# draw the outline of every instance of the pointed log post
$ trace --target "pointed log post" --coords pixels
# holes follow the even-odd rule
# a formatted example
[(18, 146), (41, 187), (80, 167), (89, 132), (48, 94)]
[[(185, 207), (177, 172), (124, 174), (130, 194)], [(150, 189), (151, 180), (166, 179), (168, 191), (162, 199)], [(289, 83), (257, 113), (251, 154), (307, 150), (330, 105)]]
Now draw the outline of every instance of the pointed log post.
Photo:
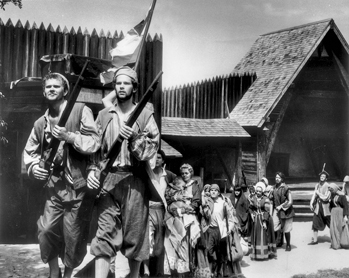
[(46, 53), (46, 32), (47, 34), (45, 27), (43, 23), (42, 22), (39, 28), (38, 35), (38, 54), (36, 63), (38, 64), (38, 69), (36, 77), (37, 75), (38, 77), (41, 71), (40, 65), (38, 62), (42, 56), (44, 56)]
[(61, 29), (59, 25), (58, 26), (55, 33), (55, 37), (54, 52), (55, 54), (59, 54), (63, 53), (63, 34)]
[(115, 31), (112, 39), (112, 44), (113, 48), (115, 48), (118, 42), (124, 38), (124, 35), (122, 31), (121, 30), (120, 37), (117, 32), (118, 31)]
[(23, 36), (24, 30), (21, 22), (19, 19), (14, 29), (14, 38), (13, 61), (13, 65), (12, 69), (13, 69), (12, 75), (12, 79), (16, 80), (22, 77), (23, 57), (23, 47), (25, 46), (23, 42)]
[(46, 39), (46, 48), (45, 55), (50, 55), (54, 54), (54, 44), (55, 32), (51, 24), (49, 24), (46, 34), (47, 34)]
[(63, 54), (65, 54), (69, 53), (69, 46), (70, 38), (69, 31), (66, 26), (65, 26), (63, 30)]
[(93, 29), (91, 36), (90, 47), (90, 57), (98, 58), (98, 46), (99, 38), (96, 29)]
[(113, 49), (112, 43), (113, 45), (113, 39), (110, 31), (108, 31), (106, 37), (106, 58), (104, 59), (111, 60), (110, 50)]
[(193, 82), (191, 85), (191, 92), (193, 99), (193, 108), (192, 117), (195, 118), (196, 118), (197, 102), (197, 97), (196, 92), (197, 92), (196, 88), (197, 90), (196, 82)]
[(30, 38), (31, 36), (30, 25), (28, 21), (26, 21), (23, 32), (23, 58), (22, 56), (23, 65), (22, 69), (21, 76), (25, 77), (29, 76), (29, 72), (30, 56)]
[(31, 44), (30, 55), (29, 74), (29, 76), (39, 76), (38, 73), (38, 29), (36, 24), (34, 21), (31, 31), (31, 41), (30, 46)]
[(70, 32), (69, 33), (69, 42), (68, 53), (75, 54), (76, 54), (76, 43), (77, 45), (76, 33), (75, 29), (72, 27)]
[(13, 80), (12, 75), (12, 71), (9, 69), (12, 69), (13, 55), (13, 48), (14, 40), (13, 42), (14, 32), (14, 27), (11, 20), (9, 19), (6, 24), (5, 29), (4, 39), (5, 45), (4, 43), (5, 48), (4, 49), (6, 54), (4, 54), (4, 80), (5, 82), (9, 82)]
[(83, 36), (81, 27), (79, 27), (76, 35), (76, 54), (82, 56), (83, 54)]
[(87, 29), (85, 27), (85, 30), (83, 36), (83, 56), (89, 56), (90, 54), (90, 35)]
[(98, 58), (102, 59), (106, 59), (107, 55), (106, 54), (106, 37), (104, 33), (103, 28), (100, 32), (99, 36), (98, 51)]

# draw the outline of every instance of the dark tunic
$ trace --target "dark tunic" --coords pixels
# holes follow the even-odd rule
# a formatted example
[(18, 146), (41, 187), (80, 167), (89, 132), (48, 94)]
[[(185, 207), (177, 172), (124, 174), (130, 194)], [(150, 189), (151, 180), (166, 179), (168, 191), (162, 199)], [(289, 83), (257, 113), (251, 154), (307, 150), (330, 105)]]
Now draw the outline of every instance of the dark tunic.
[(236, 215), (239, 221), (240, 226), (241, 230), (241, 236), (246, 237), (250, 236), (251, 230), (251, 221), (250, 210), (249, 208), (250, 204), (244, 193), (240, 192), (242, 193), (238, 196), (234, 198), (234, 202), (232, 202), (234, 207), (236, 211)]
[[(288, 186), (284, 183), (283, 183), (278, 187), (274, 186), (270, 196), (273, 203), (274, 208), (279, 206), (284, 203), (288, 200), (288, 196), (290, 192), (290, 190)], [(278, 215), (279, 219), (286, 219), (294, 217), (295, 213), (292, 204), (285, 212), (283, 209), (279, 210)]]

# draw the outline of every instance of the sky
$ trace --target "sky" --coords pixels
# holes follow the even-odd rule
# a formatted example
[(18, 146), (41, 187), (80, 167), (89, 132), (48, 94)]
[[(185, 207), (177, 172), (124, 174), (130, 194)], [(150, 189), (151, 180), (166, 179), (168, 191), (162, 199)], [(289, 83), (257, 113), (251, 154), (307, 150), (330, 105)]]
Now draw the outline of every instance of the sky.
[[(199, 81), (210, 79), (214, 77), (229, 74), (248, 51), (259, 35), (291, 27), (331, 18), (333, 19), (347, 41), (349, 41), (349, 0), (343, 0), (177, 0), (157, 0), (149, 33), (153, 37), (161, 34), (163, 39), (163, 88), (177, 87)], [(153, 0), (26, 0), (22, 0), (23, 5), (22, 9), (8, 3), (5, 11), (0, 11), (0, 18), (6, 24), (10, 18), (14, 25), (19, 19), (23, 25), (28, 21), (31, 26), (35, 23), (39, 26), (42, 22), (46, 28), (51, 23), (55, 30), (59, 24), (62, 30), (66, 26), (68, 30), (80, 28), (87, 29), (91, 34), (95, 27), (98, 34), (102, 29), (106, 35), (109, 30), (113, 35), (115, 31), (125, 33), (144, 19)]]

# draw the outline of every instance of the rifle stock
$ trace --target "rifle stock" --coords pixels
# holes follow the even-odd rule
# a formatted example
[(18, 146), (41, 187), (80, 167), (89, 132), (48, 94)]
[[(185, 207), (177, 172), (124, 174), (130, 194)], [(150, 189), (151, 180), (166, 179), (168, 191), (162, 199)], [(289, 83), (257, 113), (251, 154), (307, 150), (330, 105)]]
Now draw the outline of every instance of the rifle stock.
[[(81, 79), (83, 79), (82, 75), (86, 68), (89, 62), (87, 59), (78, 78), (71, 93), (69, 95), (66, 106), (61, 116), (57, 125), (61, 127), (64, 127), (74, 106), (75, 103), (80, 92), (80, 88), (78, 91), (78, 83), (79, 83)], [(54, 137), (53, 137), (50, 142), (47, 149), (46, 149), (41, 158), (39, 164), (40, 167), (46, 169), (44, 170), (50, 171), (51, 166), (54, 160), (56, 154), (58, 150), (60, 144), (60, 140)]]
[[(117, 157), (119, 155), (124, 138), (119, 135), (114, 142), (110, 149), (106, 155), (105, 159), (101, 161), (99, 166), (101, 171), (100, 172), (96, 171), (94, 176), (99, 179), (101, 191), (104, 181)], [(145, 93), (142, 98), (137, 105), (127, 121), (125, 125), (132, 127), (135, 122), (140, 114), (143, 110), (146, 104), (151, 97), (157, 86), (160, 78), (163, 73), (164, 72), (160, 71)]]

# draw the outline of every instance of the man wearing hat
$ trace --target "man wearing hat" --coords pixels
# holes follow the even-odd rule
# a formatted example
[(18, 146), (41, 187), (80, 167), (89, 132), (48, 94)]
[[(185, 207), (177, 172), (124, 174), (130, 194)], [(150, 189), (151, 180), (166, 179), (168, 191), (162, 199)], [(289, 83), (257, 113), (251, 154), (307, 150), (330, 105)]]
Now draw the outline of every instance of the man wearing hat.
[(330, 228), (331, 216), (329, 200), (330, 201), (331, 194), (329, 190), (329, 184), (327, 183), (327, 179), (330, 175), (324, 170), (319, 174), (320, 180), (318, 184), (316, 184), (314, 193), (310, 202), (310, 209), (314, 212), (312, 229), (313, 231), (313, 240), (307, 245), (314, 245), (318, 244), (318, 231), (323, 231), (327, 225), (327, 227)]
[(212, 184), (210, 187), (210, 195), (214, 204), (213, 209), (210, 213), (209, 220), (210, 218), (209, 226), (207, 231), (208, 235), (208, 257), (212, 274), (216, 274), (217, 277), (230, 276), (234, 274), (238, 277), (244, 277), (241, 273), (240, 260), (233, 262), (230, 261), (230, 253), (235, 246), (228, 246), (228, 237), (230, 237), (230, 243), (234, 242), (237, 249), (242, 253), (242, 251), (238, 234), (238, 229), (239, 225), (238, 220), (235, 216), (235, 210), (229, 198), (223, 196), (220, 192), (220, 187), (216, 184)]
[[(82, 104), (75, 104), (64, 127), (57, 125), (67, 103), (66, 97), (69, 92), (69, 84), (66, 78), (58, 73), (49, 73), (43, 80), (43, 94), (48, 104), (48, 109), (43, 116), (36, 121), (27, 142), (24, 152), (24, 159), (29, 177), (46, 183), (46, 197), (44, 211), (38, 222), (38, 237), (42, 260), (49, 265), (51, 278), (61, 277), (58, 261), (58, 256), (60, 256), (65, 267), (64, 278), (71, 277), (74, 268), (80, 265), (88, 249), (86, 249), (89, 229), (89, 224), (93, 207), (94, 197), (86, 187), (86, 168), (88, 156), (98, 150), (100, 146), (98, 133), (91, 110)], [(60, 144), (50, 172), (40, 166), (39, 162), (44, 152), (53, 138), (59, 139)]]
[[(149, 195), (146, 183), (148, 179), (145, 169), (145, 162), (149, 161), (152, 168), (155, 167), (156, 154), (158, 149), (160, 134), (152, 112), (145, 107), (132, 128), (124, 125), (136, 106), (133, 97), (137, 90), (138, 82), (136, 72), (127, 66), (116, 69), (114, 80), (116, 99), (116, 104), (100, 111), (96, 121), (101, 136), (102, 148), (92, 158), (89, 166), (88, 185), (91, 189), (97, 189), (102, 186), (106, 193), (101, 193), (97, 204), (98, 218), (98, 229), (95, 237), (91, 243), (91, 252), (96, 258), (96, 277), (103, 278), (107, 277), (111, 259), (120, 249), (129, 262), (130, 271), (129, 278), (138, 278), (140, 265), (142, 261), (149, 259), (149, 230), (148, 226), (149, 206)], [(124, 138), (120, 153), (116, 159), (111, 170), (102, 185), (96, 177), (96, 172), (100, 171), (99, 163), (107, 153), (119, 134)]]

